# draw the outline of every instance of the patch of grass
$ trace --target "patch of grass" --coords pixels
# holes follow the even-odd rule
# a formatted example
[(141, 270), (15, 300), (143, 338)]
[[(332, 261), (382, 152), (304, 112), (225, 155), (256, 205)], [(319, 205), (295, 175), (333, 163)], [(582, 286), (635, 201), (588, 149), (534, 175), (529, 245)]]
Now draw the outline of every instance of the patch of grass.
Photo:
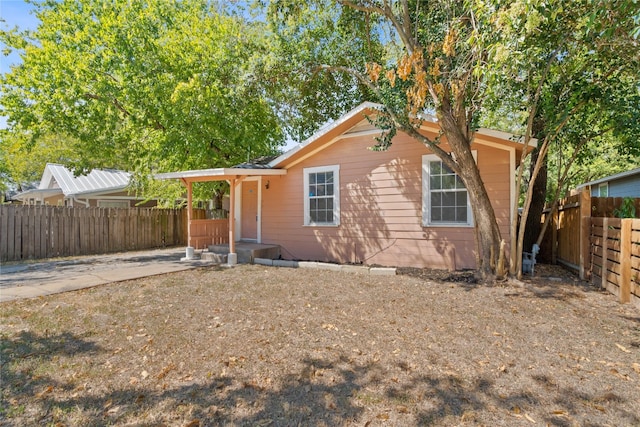
[(363, 404), (367, 406), (374, 405), (376, 405), (384, 401), (383, 397), (375, 394), (364, 392), (358, 392), (355, 397)]

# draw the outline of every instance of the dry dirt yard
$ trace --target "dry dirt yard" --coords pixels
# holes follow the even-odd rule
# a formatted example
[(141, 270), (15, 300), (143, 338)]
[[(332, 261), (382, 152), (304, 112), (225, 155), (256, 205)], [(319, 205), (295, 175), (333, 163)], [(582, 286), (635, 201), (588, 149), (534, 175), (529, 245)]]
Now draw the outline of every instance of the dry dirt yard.
[[(562, 280), (536, 279), (522, 283), (490, 286), (474, 284), (469, 275), (407, 270), (397, 276), (373, 276), (335, 272), (242, 265), (234, 268), (209, 267), (35, 299), (0, 304), (1, 372), (0, 425), (100, 426), (105, 425), (154, 426), (412, 426), (416, 425), (511, 426), (640, 426), (640, 310), (616, 303), (615, 297), (560, 273)], [(552, 270), (536, 269), (542, 275), (558, 275)]]

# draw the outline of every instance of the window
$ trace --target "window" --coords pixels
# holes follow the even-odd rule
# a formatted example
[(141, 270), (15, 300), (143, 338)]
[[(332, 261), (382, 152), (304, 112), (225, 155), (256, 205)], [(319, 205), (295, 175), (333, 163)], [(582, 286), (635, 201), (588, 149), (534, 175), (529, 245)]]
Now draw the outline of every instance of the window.
[(598, 189), (599, 187), (599, 197), (608, 197), (608, 183), (602, 183), (604, 184), (599, 184)]
[(339, 225), (339, 165), (309, 168), (304, 168), (304, 225), (322, 225), (335, 226)]
[(107, 208), (128, 208), (129, 206), (129, 201), (125, 200), (99, 200), (97, 201), (97, 205), (98, 207)]
[(473, 225), (472, 212), (467, 190), (460, 178), (435, 155), (423, 155), (423, 226), (469, 226)]

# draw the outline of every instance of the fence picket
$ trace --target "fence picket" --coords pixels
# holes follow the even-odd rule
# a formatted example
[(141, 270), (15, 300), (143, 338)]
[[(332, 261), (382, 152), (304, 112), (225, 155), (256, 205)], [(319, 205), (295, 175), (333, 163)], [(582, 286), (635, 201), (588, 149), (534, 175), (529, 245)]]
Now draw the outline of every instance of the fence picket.
[(183, 209), (74, 207), (42, 206), (0, 205), (0, 262), (15, 261), (31, 258), (41, 258), (104, 253), (181, 245), (186, 244), (186, 233), (182, 233), (185, 223)]

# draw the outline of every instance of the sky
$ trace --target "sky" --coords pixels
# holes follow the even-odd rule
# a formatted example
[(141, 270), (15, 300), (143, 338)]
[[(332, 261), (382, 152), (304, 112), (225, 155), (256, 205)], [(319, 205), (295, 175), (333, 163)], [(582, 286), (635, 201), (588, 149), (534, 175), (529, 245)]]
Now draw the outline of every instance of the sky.
[[(0, 22), (0, 26), (4, 31), (16, 27), (20, 29), (35, 29), (38, 23), (37, 19), (32, 12), (34, 6), (21, 0), (0, 0), (0, 17), (3, 22)], [(0, 73), (4, 74), (9, 71), (10, 65), (15, 64), (20, 62), (19, 54), (13, 53), (8, 56), (0, 55)], [(4, 44), (0, 44), (1, 47), (4, 48)]]
[[(34, 6), (21, 0), (0, 0), (0, 29), (7, 30), (17, 27), (20, 29), (35, 29), (38, 23), (37, 19), (32, 12)], [(15, 52), (8, 56), (0, 53), (0, 73), (3, 74), (10, 70), (11, 65), (19, 64), (21, 60), (19, 54)], [(0, 115), (0, 128), (6, 128), (6, 118)], [(0, 51), (5, 48), (4, 44), (0, 43)]]

